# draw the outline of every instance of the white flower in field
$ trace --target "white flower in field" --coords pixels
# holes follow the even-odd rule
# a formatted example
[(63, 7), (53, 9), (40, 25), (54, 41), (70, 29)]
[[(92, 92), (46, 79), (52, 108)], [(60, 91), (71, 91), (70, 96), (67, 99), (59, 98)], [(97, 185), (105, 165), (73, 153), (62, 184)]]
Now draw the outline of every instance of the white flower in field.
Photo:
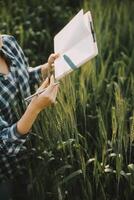
[(68, 191), (66, 189), (65, 194), (68, 194)]
[(95, 158), (92, 158), (88, 160), (87, 163), (90, 163), (95, 161)]
[(118, 155), (116, 153), (112, 153), (108, 156), (111, 157), (116, 157)]
[(132, 163), (128, 165), (128, 167), (130, 170), (134, 171), (134, 164)]
[(106, 168), (105, 167), (104, 172), (109, 173), (107, 172), (112, 172), (114, 171), (110, 168)]
[(118, 157), (121, 158), (123, 156), (120, 154), (118, 154)]
[(109, 168), (111, 166), (107, 165), (106, 164), (105, 168)]
[(131, 176), (133, 174), (129, 173), (126, 173), (127, 176)]

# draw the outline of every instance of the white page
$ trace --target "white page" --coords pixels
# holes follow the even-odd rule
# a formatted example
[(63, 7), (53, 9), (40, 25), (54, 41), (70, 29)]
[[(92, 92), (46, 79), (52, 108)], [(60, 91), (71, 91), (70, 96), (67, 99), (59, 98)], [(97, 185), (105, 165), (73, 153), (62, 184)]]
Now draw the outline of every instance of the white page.
[[(92, 41), (91, 35), (88, 36), (82, 40), (68, 51), (64, 53), (66, 54), (71, 60), (77, 68), (81, 66), (84, 63), (96, 55), (95, 51), (94, 50), (94, 45)], [(63, 56), (65, 54), (62, 54), (57, 60), (56, 58), (55, 65), (55, 78), (58, 79), (59, 79), (73, 70), (67, 63), (64, 59)]]
[[(71, 23), (71, 27), (73, 25), (74, 29), (70, 30), (69, 31), (70, 25), (65, 26), (68, 27), (65, 31), (65, 27), (60, 33), (61, 34), (57, 34), (58, 36), (55, 41), (60, 46), (57, 46), (57, 50), (58, 48), (62, 50), (60, 56), (59, 58), (55, 60), (55, 78), (59, 80), (60, 79), (69, 73), (74, 70), (74, 69), (70, 67), (66, 60), (65, 60), (63, 56), (65, 55), (71, 60), (75, 67), (79, 67), (86, 62), (98, 54), (98, 50), (96, 42), (94, 42), (94, 41), (91, 29), (90, 22), (92, 22), (92, 19), (91, 14), (89, 11), (84, 15), (83, 16), (83, 11), (80, 11), (76, 16), (78, 17), (74, 18), (72, 25)], [(76, 22), (78, 19), (82, 24), (77, 23)], [(65, 46), (62, 46), (62, 42), (61, 44), (62, 39)], [(67, 31), (71, 33), (67, 35)], [(84, 27), (83, 30), (79, 27)], [(66, 51), (62, 51), (65, 49), (67, 49)], [(70, 31), (74, 31), (73, 33)], [(74, 25), (75, 23), (77, 24), (75, 25)]]
[(55, 74), (55, 79), (58, 80), (60, 79), (72, 71), (72, 70), (68, 64), (65, 60), (61, 54), (60, 58), (56, 59), (55, 64), (55, 69), (56, 67)]
[(88, 59), (89, 59), (94, 56), (95, 56), (94, 47), (94, 43), (92, 41), (91, 35), (88, 36), (82, 40), (75, 46), (67, 52), (66, 53), (75, 64), (78, 67), (80, 67), (82, 64), (83, 63)]
[[(62, 53), (66, 51), (79, 42), (79, 41), (85, 37), (89, 34), (89, 32), (87, 28), (84, 23), (84, 19), (83, 10), (82, 10), (64, 27), (54, 38), (54, 49), (55, 53)], [(77, 34), (78, 33), (80, 34)]]

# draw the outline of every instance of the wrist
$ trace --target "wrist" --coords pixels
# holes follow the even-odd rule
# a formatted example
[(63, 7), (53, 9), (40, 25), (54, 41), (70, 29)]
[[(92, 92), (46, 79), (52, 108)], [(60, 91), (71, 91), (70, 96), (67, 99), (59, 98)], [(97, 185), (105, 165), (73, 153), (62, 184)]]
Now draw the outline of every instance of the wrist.
[(28, 133), (32, 127), (33, 124), (37, 117), (39, 113), (39, 111), (35, 109), (29, 104), (25, 112), (18, 122), (17, 123), (17, 131), (20, 135), (24, 135)]
[(30, 113), (34, 113), (34, 115), (37, 115), (42, 111), (38, 108), (37, 107), (33, 101), (35, 100), (33, 99), (28, 106), (27, 109)]

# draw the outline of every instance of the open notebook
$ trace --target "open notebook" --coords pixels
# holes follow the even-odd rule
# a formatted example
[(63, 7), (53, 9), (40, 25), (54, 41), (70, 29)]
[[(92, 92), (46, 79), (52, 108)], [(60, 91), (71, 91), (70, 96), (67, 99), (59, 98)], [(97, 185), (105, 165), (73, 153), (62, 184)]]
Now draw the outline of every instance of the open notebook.
[(61, 31), (54, 37), (54, 52), (60, 54), (59, 58), (55, 60), (55, 76), (56, 80), (58, 80), (65, 76), (69, 73), (78, 68), (89, 60), (94, 57), (98, 54), (98, 50), (96, 40), (92, 19), (90, 11), (84, 14), (83, 10), (81, 10)]

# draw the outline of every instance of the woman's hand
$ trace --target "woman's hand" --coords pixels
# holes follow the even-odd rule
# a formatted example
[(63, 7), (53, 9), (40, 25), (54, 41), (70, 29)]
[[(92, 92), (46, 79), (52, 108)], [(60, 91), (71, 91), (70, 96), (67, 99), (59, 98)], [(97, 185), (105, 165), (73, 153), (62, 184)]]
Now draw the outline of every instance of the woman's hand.
[(54, 78), (52, 75), (50, 78), (50, 85), (49, 83), (49, 79), (47, 78), (38, 89), (38, 91), (42, 90), (42, 89), (46, 88), (46, 90), (37, 96), (33, 98), (30, 104), (28, 105), (30, 106), (37, 112), (39, 112), (43, 110), (45, 108), (49, 106), (54, 103), (55, 103), (56, 98), (58, 89), (58, 85), (55, 85), (54, 82)]
[(48, 57), (48, 62), (42, 65), (41, 68), (41, 72), (43, 76), (49, 73), (49, 71), (53, 70), (54, 66), (54, 62), (59, 56), (59, 54), (57, 53), (53, 53), (49, 55), (51, 56)]
[(48, 59), (48, 67), (52, 67), (54, 62), (59, 56), (59, 54), (57, 53), (53, 53), (52, 55), (51, 53)]
[(41, 111), (45, 108), (54, 103), (55, 103), (56, 98), (58, 89), (58, 85), (55, 85), (54, 82), (54, 78), (52, 75), (50, 78), (50, 85), (49, 83), (49, 79), (47, 78), (39, 88), (38, 90), (46, 89), (46, 90), (37, 96), (33, 98), (29, 105), (28, 106), (25, 112), (18, 122), (17, 123), (17, 130), (20, 135), (24, 135), (28, 133), (31, 129), (31, 128), (39, 113)]

